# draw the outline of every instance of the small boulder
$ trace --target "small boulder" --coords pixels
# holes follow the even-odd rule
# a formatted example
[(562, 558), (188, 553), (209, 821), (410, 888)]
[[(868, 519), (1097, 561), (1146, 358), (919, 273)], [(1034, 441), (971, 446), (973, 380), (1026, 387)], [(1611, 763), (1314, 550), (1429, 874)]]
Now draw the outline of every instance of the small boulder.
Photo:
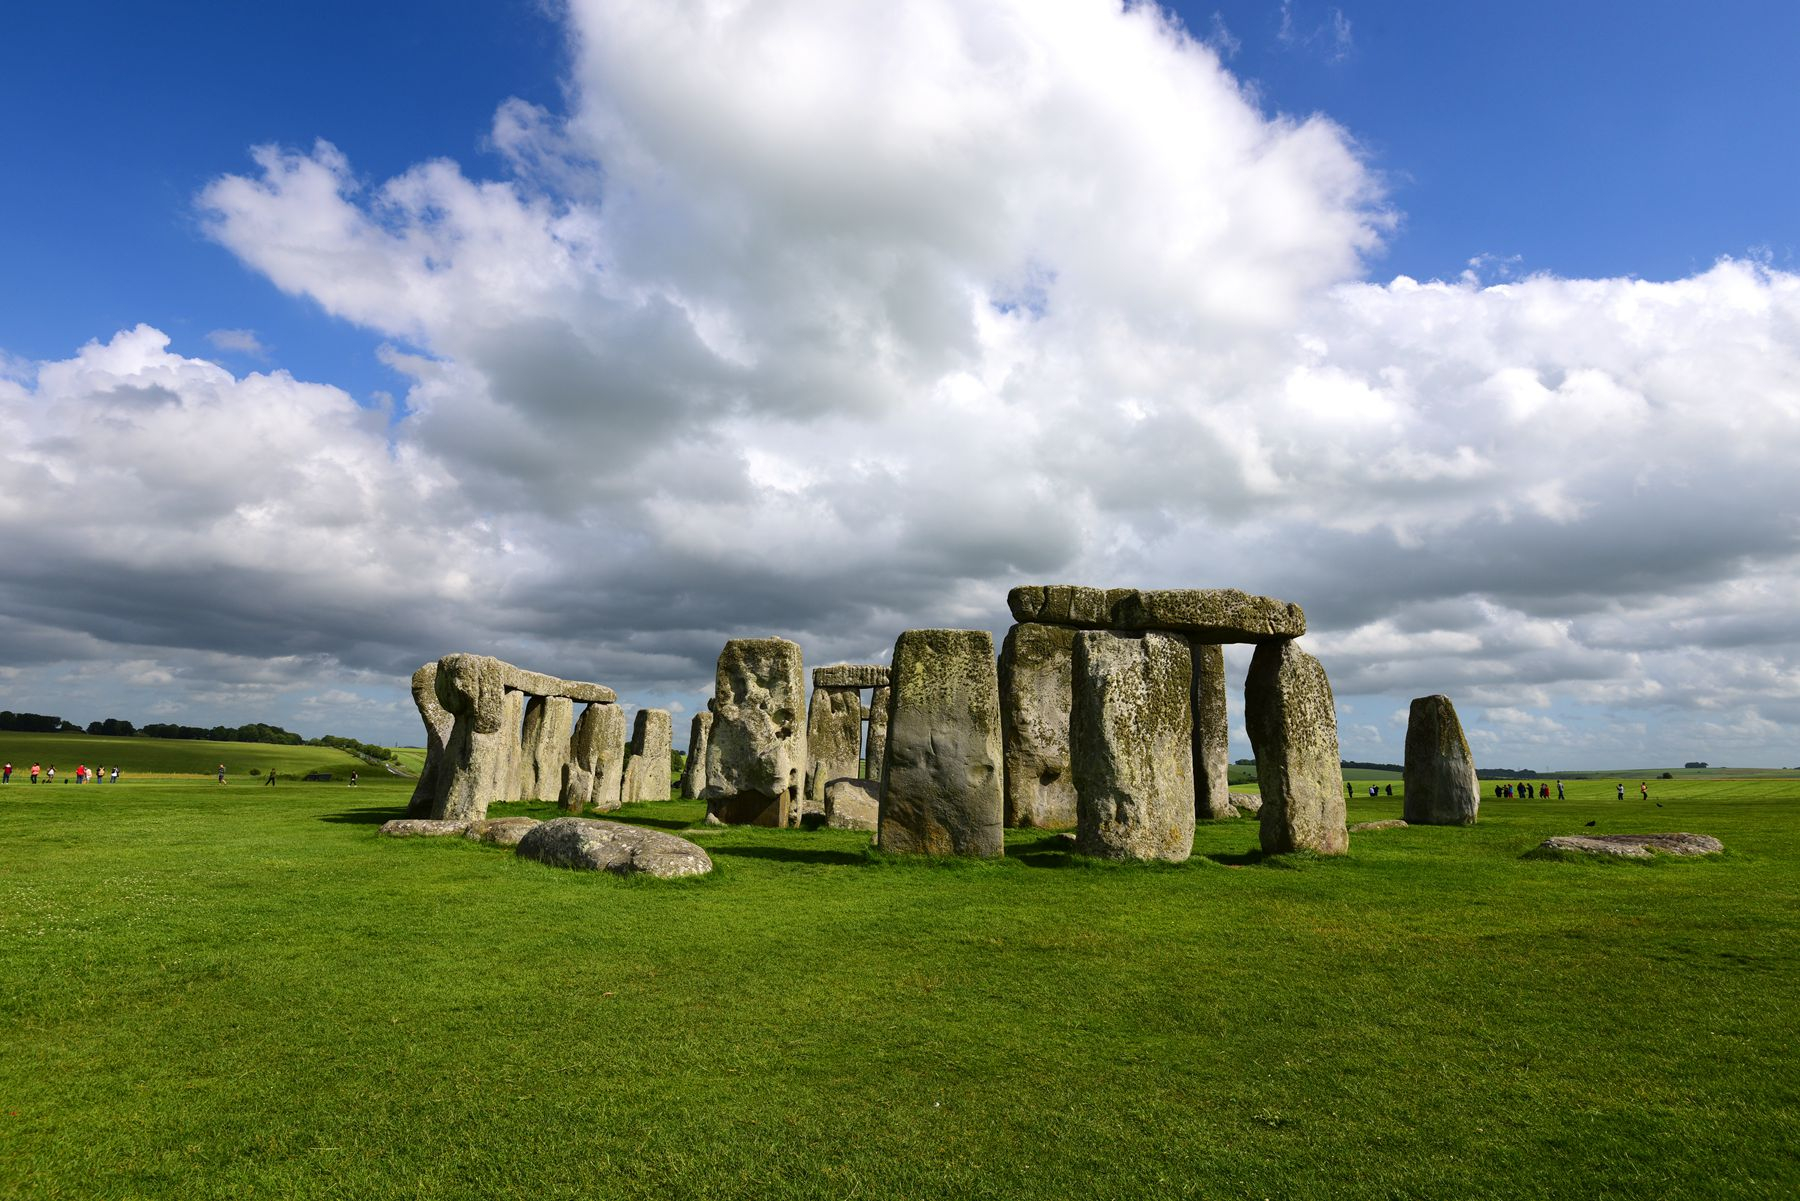
[(1259, 814), (1262, 806), (1262, 797), (1258, 794), (1235, 792), (1229, 792), (1228, 797), (1231, 807), (1239, 814), (1247, 813), (1252, 814)]
[(1593, 855), (1648, 859), (1656, 852), (1685, 856), (1717, 854), (1724, 850), (1723, 844), (1714, 837), (1678, 832), (1635, 835), (1579, 835), (1557, 836), (1545, 840), (1539, 847), (1539, 851), (1565, 851)]
[(581, 818), (561, 818), (541, 823), (526, 833), (517, 846), (517, 855), (551, 865), (581, 870), (603, 870), (622, 875), (641, 874), (667, 878), (709, 873), (713, 866), (709, 856), (694, 844), (669, 833), (615, 822)]
[(837, 778), (826, 783), (824, 793), (824, 823), (828, 828), (872, 831), (878, 830), (881, 786), (879, 781), (850, 778)]
[(494, 819), (486, 819), (469, 822), (463, 836), (470, 840), (490, 845), (505, 846), (516, 846), (531, 829), (541, 824), (537, 819), (526, 817), (509, 817)]
[(1404, 819), (1384, 819), (1353, 824), (1349, 826), (1350, 832), (1358, 832), (1400, 828), (1405, 828), (1410, 824)]
[(383, 824), (378, 831), (383, 835), (391, 837), (441, 837), (463, 834), (471, 823), (463, 820), (394, 819)]

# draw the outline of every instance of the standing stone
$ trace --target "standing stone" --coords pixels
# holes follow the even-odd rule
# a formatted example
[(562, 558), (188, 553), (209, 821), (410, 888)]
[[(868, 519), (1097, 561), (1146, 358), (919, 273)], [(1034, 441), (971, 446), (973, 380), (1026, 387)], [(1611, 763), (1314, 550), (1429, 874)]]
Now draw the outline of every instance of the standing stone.
[(1003, 854), (1003, 763), (998, 680), (992, 638), (986, 631), (933, 629), (905, 631), (896, 642), (890, 677), (891, 711), (883, 773), (878, 843), (886, 852), (997, 857)]
[(466, 821), (484, 818), (489, 803), (501, 798), (503, 778), (510, 784), (508, 737), (503, 724), (507, 706), (500, 661), (488, 657), (469, 654), (450, 654), (439, 660), (434, 682), (438, 703), (452, 716), (453, 726), (440, 762), (430, 818), (443, 821)]
[(1323, 854), (1341, 854), (1348, 849), (1345, 800), (1333, 695), (1325, 673), (1318, 661), (1289, 641), (1258, 645), (1245, 685), (1246, 724), (1253, 748), (1263, 802), (1260, 814), (1260, 848), (1269, 855), (1307, 849)]
[(797, 825), (806, 768), (807, 739), (801, 716), (806, 694), (800, 646), (784, 638), (734, 639), (725, 644), (717, 663), (712, 725), (708, 745), (706, 786), (703, 793), (709, 816), (725, 824)]
[(1065, 829), (1077, 825), (1076, 787), (1071, 769), (1070, 726), (1074, 641), (1078, 631), (1070, 627), (1033, 623), (1014, 624), (1003, 641), (999, 669), (1005, 772), (1005, 825), (1012, 827)]
[(1195, 817), (1201, 821), (1236, 817), (1236, 809), (1230, 800), (1228, 778), (1229, 765), (1227, 688), (1222, 647), (1216, 644), (1196, 643), (1191, 645), (1193, 668), (1193, 759), (1195, 782)]
[(672, 718), (669, 711), (661, 709), (640, 709), (636, 715), (629, 755), (626, 765), (623, 799), (627, 801), (665, 801), (670, 799), (669, 775), (671, 762), (672, 732)]
[(438, 775), (444, 750), (454, 725), (454, 717), (438, 702), (436, 694), (437, 663), (433, 661), (422, 666), (412, 675), (411, 692), (425, 729), (425, 760), (407, 809), (408, 817), (423, 818), (430, 813), (436, 796)]
[(1110, 859), (1184, 862), (1191, 855), (1195, 822), (1192, 721), (1193, 678), (1190, 647), (1181, 636), (1152, 632), (1137, 636), (1106, 631), (1081, 631), (1075, 639), (1073, 659), (1073, 707), (1069, 722), (1074, 784), (1079, 800), (1077, 847), (1084, 854)]
[(504, 757), (499, 774), (499, 788), (496, 799), (511, 801), (522, 799), (525, 791), (522, 775), (523, 759), (523, 718), (529, 695), (523, 692), (509, 688), (505, 690), (502, 723)]
[[(610, 727), (618, 730), (618, 743), (623, 743), (623, 713), (616, 705), (590, 704), (582, 710), (569, 740), (567, 760), (563, 768), (559, 805), (566, 812), (577, 815), (596, 802), (597, 777), (601, 771)], [(614, 782), (609, 804), (598, 804), (603, 809), (618, 808), (617, 776), (619, 755), (614, 752)]]
[(623, 801), (624, 770), (627, 757), (627, 723), (624, 709), (615, 704), (594, 706), (596, 728), (594, 732), (596, 760), (592, 769), (593, 782), (587, 803), (596, 810), (607, 812), (619, 810)]
[(852, 687), (822, 686), (815, 683), (809, 707), (807, 738), (808, 768), (802, 811), (823, 813), (825, 788), (828, 781), (859, 776), (862, 736), (862, 708), (859, 689)]
[(868, 780), (879, 781), (882, 777), (882, 768), (886, 750), (891, 691), (888, 684), (884, 683), (873, 688), (868, 710), (866, 739), (863, 761), (864, 775)]
[(531, 697), (527, 703), (522, 738), (523, 742), (521, 799), (547, 801), (560, 800), (564, 765), (567, 763), (574, 703), (565, 696), (548, 697)]
[(1415, 699), (1411, 702), (1405, 748), (1404, 779), (1404, 820), (1410, 824), (1469, 825), (1476, 823), (1479, 805), (1479, 787), (1470, 749), (1450, 698), (1440, 694)]
[(706, 763), (707, 747), (712, 717), (710, 710), (694, 714), (690, 729), (690, 738), (683, 772), (680, 783), (680, 796), (685, 799), (697, 799), (704, 790), (706, 778)]

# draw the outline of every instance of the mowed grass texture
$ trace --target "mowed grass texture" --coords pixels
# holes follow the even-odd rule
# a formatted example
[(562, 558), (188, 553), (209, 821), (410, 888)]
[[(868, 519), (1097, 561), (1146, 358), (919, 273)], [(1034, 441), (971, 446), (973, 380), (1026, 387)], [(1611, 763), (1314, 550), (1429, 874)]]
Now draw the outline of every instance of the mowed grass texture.
[(218, 764), (225, 763), (229, 779), (249, 780), (252, 768), (263, 778), (273, 768), (281, 780), (321, 771), (346, 782), (352, 770), (363, 776), (384, 771), (346, 752), (329, 747), (100, 736), (73, 733), (49, 734), (0, 731), (0, 760), (14, 765), (13, 784), (28, 781), (31, 763), (58, 769), (57, 788), (74, 780), (76, 765), (120, 767), (121, 783), (146, 777), (173, 776), (216, 776)]
[[(33, 1197), (1778, 1197), (1800, 1192), (1794, 1038), (1800, 993), (1800, 780), (1653, 782), (1653, 807), (1586, 780), (1569, 801), (1484, 801), (1481, 825), (1362, 833), (1342, 860), (1260, 860), (1253, 822), (1202, 824), (1194, 861), (1176, 868), (1089, 864), (1056, 850), (1047, 834), (1013, 832), (1004, 863), (904, 862), (869, 854), (863, 834), (736, 829), (694, 833), (718, 865), (707, 879), (656, 883), (554, 870), (472, 843), (380, 839), (375, 826), (402, 808), (410, 783), (376, 777), (358, 789), (169, 781), (0, 791), (0, 1193)], [(1524, 857), (1543, 838), (1591, 821), (1597, 832), (1698, 831), (1723, 838), (1729, 853), (1700, 862), (1572, 863)], [(628, 819), (679, 831), (701, 816), (698, 803), (628, 806)], [(1397, 815), (1399, 798), (1354, 802), (1352, 821)]]

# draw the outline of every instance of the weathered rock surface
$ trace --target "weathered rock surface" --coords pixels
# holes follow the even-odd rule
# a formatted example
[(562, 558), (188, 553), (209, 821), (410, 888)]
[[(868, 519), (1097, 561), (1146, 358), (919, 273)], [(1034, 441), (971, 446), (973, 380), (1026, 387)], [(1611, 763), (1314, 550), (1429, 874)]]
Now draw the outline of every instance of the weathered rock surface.
[(857, 687), (822, 686), (815, 683), (809, 706), (807, 737), (808, 770), (802, 812), (824, 812), (824, 794), (828, 781), (859, 776), (862, 747), (862, 706)]
[(509, 817), (496, 819), (484, 819), (468, 823), (463, 835), (467, 839), (490, 845), (516, 846), (529, 831), (541, 824), (537, 819), (526, 817)]
[(509, 688), (504, 694), (503, 701), (501, 738), (502, 760), (497, 771), (497, 790), (495, 799), (511, 801), (523, 798), (525, 782), (522, 777), (524, 758), (522, 722), (529, 695)]
[(430, 814), (437, 792), (439, 771), (445, 748), (454, 725), (454, 717), (437, 701), (436, 690), (437, 661), (432, 661), (416, 670), (411, 679), (411, 692), (425, 729), (425, 760), (407, 809), (409, 817), (424, 818)]
[(887, 686), (889, 682), (889, 667), (881, 665), (839, 663), (815, 668), (812, 673), (812, 681), (814, 689), (826, 687), (865, 689)]
[(1586, 854), (1646, 859), (1658, 852), (1681, 856), (1695, 856), (1721, 853), (1725, 848), (1719, 840), (1710, 836), (1688, 833), (1660, 833), (1636, 835), (1583, 835), (1555, 836), (1541, 843), (1539, 849), (1568, 851)]
[(1015, 620), (1100, 629), (1153, 630), (1186, 634), (1201, 643), (1264, 643), (1295, 638), (1305, 633), (1304, 611), (1297, 605), (1232, 589), (1100, 589), (1066, 585), (1020, 586), (1009, 591), (1008, 602)]
[(389, 820), (378, 829), (380, 834), (391, 837), (441, 837), (463, 834), (471, 823), (465, 820), (405, 819)]
[(904, 631), (896, 642), (890, 679), (892, 700), (882, 784), (878, 842), (886, 851), (949, 856), (999, 856), (1003, 854), (1003, 768), (998, 681), (992, 639), (986, 631), (936, 629)]
[(438, 702), (454, 721), (439, 765), (431, 816), (440, 820), (467, 820), (484, 817), (488, 803), (503, 798), (511, 783), (509, 743), (517, 736), (502, 729), (508, 709), (501, 662), (490, 657), (455, 653), (439, 659), (434, 684)]
[(1411, 702), (1405, 747), (1403, 812), (1406, 821), (1413, 824), (1450, 825), (1471, 825), (1477, 821), (1480, 790), (1470, 748), (1450, 698), (1440, 694), (1415, 699)]
[(1137, 635), (1107, 631), (1080, 631), (1074, 643), (1071, 730), (1072, 767), (1078, 801), (1077, 842), (1083, 854), (1107, 859), (1182, 862), (1191, 856), (1195, 821), (1192, 726), (1193, 685), (1190, 648), (1184, 638), (1156, 632)]
[(841, 778), (827, 782), (824, 792), (824, 811), (825, 823), (829, 828), (874, 831), (879, 828), (880, 781), (855, 778)]
[(1236, 792), (1229, 792), (1228, 797), (1231, 807), (1236, 811), (1233, 816), (1242, 813), (1259, 814), (1262, 807), (1262, 799), (1259, 794)]
[(634, 720), (633, 733), (625, 770), (625, 783), (622, 791), (623, 799), (630, 801), (665, 801), (670, 799), (669, 775), (671, 766), (672, 718), (669, 710), (646, 708), (638, 711)]
[(551, 865), (581, 870), (603, 870), (622, 875), (641, 874), (664, 878), (704, 874), (713, 870), (711, 858), (697, 845), (665, 832), (613, 822), (571, 817), (544, 822), (525, 834), (517, 845), (517, 855)]
[(1236, 816), (1236, 811), (1229, 800), (1229, 722), (1223, 649), (1219, 645), (1190, 640), (1193, 675), (1193, 725), (1194, 811), (1196, 819), (1213, 820)]
[(622, 709), (612, 704), (587, 705), (576, 722), (569, 744), (568, 760), (564, 767), (559, 804), (564, 811), (577, 816), (590, 806), (605, 810), (617, 809), (625, 739), (625, 721)]
[(713, 723), (708, 745), (707, 782), (703, 795), (709, 812), (728, 824), (797, 825), (807, 757), (806, 733), (801, 721), (805, 698), (801, 648), (782, 638), (733, 639), (723, 647), (716, 669)]
[(704, 790), (706, 778), (706, 758), (712, 715), (710, 711), (695, 713), (690, 726), (690, 740), (680, 784), (680, 795), (685, 799), (698, 799)]
[(564, 768), (568, 760), (573, 720), (573, 703), (567, 696), (532, 697), (527, 701), (522, 738), (521, 799), (560, 801)]
[(1348, 850), (1345, 802), (1334, 703), (1330, 685), (1319, 662), (1289, 641), (1260, 644), (1254, 655), (1245, 688), (1245, 721), (1257, 762), (1260, 793), (1260, 846), (1268, 855), (1307, 849), (1322, 854), (1340, 854)]
[(1387, 829), (1404, 828), (1409, 825), (1408, 821), (1401, 819), (1383, 819), (1352, 824), (1348, 828), (1350, 832), (1378, 831)]
[(1077, 820), (1076, 788), (1071, 765), (1070, 726), (1075, 628), (1031, 622), (1013, 625), (1003, 640), (999, 666), (1003, 739), (1005, 819), (1006, 826), (1059, 829), (1073, 827)]
[(866, 778), (880, 781), (886, 750), (891, 692), (889, 686), (885, 683), (873, 689), (867, 715), (867, 725), (863, 765)]

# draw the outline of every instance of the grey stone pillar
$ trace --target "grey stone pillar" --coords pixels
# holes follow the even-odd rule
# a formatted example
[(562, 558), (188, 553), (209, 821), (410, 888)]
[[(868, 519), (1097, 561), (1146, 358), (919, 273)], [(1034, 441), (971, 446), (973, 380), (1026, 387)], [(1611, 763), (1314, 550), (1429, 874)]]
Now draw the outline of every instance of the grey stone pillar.
[(797, 823), (806, 765), (807, 745), (802, 716), (806, 697), (801, 648), (785, 638), (733, 639), (723, 649), (717, 663), (712, 725), (708, 746), (706, 786), (703, 793), (711, 816), (725, 823), (784, 826)]
[(891, 690), (887, 684), (876, 686), (873, 690), (869, 707), (866, 741), (863, 753), (864, 777), (877, 782), (882, 778), (883, 761), (886, 751)]
[(531, 697), (527, 704), (522, 737), (522, 799), (553, 801), (560, 800), (563, 773), (572, 732), (573, 703), (567, 696)]
[(440, 820), (478, 820), (485, 817), (488, 805), (500, 796), (502, 777), (509, 780), (508, 735), (502, 722), (508, 707), (498, 661), (480, 655), (454, 654), (440, 659), (434, 683), (439, 703), (454, 721), (439, 766), (431, 817)]
[(892, 703), (883, 773), (878, 842), (887, 852), (998, 857), (1003, 854), (1003, 767), (997, 670), (991, 634), (975, 630), (912, 630), (899, 635), (890, 673)]
[(1193, 749), (1195, 792), (1194, 814), (1197, 819), (1210, 820), (1235, 816), (1236, 812), (1229, 800), (1229, 722), (1223, 649), (1217, 644), (1193, 643), (1191, 647), (1193, 667)]
[(1010, 827), (1069, 828), (1077, 824), (1077, 796), (1071, 768), (1070, 726), (1074, 640), (1078, 631), (1066, 626), (1024, 623), (1013, 625), (1003, 641), (999, 669), (1005, 772), (1005, 824)]
[(672, 717), (668, 710), (647, 708), (639, 710), (634, 721), (633, 734), (626, 766), (623, 799), (629, 801), (663, 801), (671, 798), (669, 775), (671, 767)]
[(509, 688), (505, 691), (502, 714), (503, 760), (499, 766), (498, 783), (495, 799), (509, 801), (522, 799), (525, 794), (523, 771), (524, 760), (523, 745), (523, 718), (529, 696), (523, 692)]
[(1288, 640), (1258, 645), (1246, 682), (1246, 724), (1256, 758), (1261, 795), (1260, 844), (1266, 854), (1308, 850), (1323, 854), (1339, 854), (1349, 849), (1344, 792), (1333, 696), (1324, 671), (1318, 661)]
[(430, 815), (436, 797), (438, 775), (445, 748), (454, 725), (454, 717), (438, 702), (436, 694), (437, 662), (433, 661), (422, 666), (412, 675), (411, 692), (425, 729), (425, 760), (407, 809), (407, 817), (424, 818)]
[(1108, 859), (1183, 862), (1191, 855), (1195, 823), (1192, 718), (1193, 678), (1190, 647), (1182, 636), (1155, 632), (1135, 635), (1105, 631), (1081, 631), (1075, 639), (1073, 661), (1073, 706), (1070, 721), (1072, 768), (1079, 807), (1076, 845), (1085, 854)]
[(1403, 813), (1408, 824), (1449, 825), (1473, 825), (1478, 818), (1479, 788), (1472, 754), (1451, 700), (1439, 694), (1415, 699), (1411, 702), (1405, 748)]
[(705, 788), (707, 746), (712, 716), (709, 710), (695, 714), (691, 722), (689, 743), (684, 770), (680, 782), (680, 795), (685, 799), (697, 799)]
[(828, 780), (859, 777), (862, 735), (862, 708), (859, 689), (852, 687), (830, 687), (815, 684), (810, 700), (807, 733), (807, 751), (808, 761), (806, 785), (801, 811), (823, 813), (825, 788)]

